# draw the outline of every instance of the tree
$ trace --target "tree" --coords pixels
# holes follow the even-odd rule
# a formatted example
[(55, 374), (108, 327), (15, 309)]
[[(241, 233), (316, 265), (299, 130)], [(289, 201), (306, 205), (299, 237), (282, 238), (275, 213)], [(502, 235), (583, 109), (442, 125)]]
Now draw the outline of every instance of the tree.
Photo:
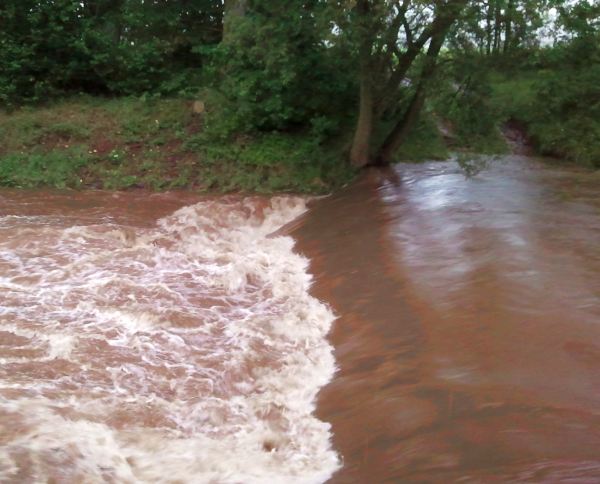
[[(466, 4), (466, 0), (437, 1), (430, 4), (425, 2), (370, 0), (358, 0), (346, 15), (342, 4), (339, 26), (353, 41), (356, 47), (360, 86), (358, 116), (350, 153), (350, 160), (353, 165), (360, 167), (376, 162), (389, 163), (395, 151), (417, 119), (423, 104), (429, 79), (434, 73), (436, 60), (450, 27), (459, 17)], [(411, 70), (413, 71), (409, 81), (416, 88), (406, 111), (397, 115), (381, 146), (372, 148), (374, 131), (382, 129), (384, 114), (394, 113), (403, 87)], [(429, 46), (419, 69), (415, 71), (414, 67), (427, 45)]]
[[(38, 1), (33, 0), (3, 0), (0, 5), (0, 98), (5, 104), (39, 100), (63, 93), (84, 92), (95, 94), (133, 94), (176, 89), (176, 84), (170, 80), (190, 71), (198, 72), (203, 60), (196, 47), (220, 42), (223, 28), (223, 5), (221, 0), (69, 0)], [(185, 85), (190, 83), (189, 77), (179, 83)]]
[(538, 46), (539, 40), (538, 31), (544, 24), (544, 20), (550, 8), (559, 4), (563, 0), (475, 0), (468, 4), (464, 14), (455, 25), (451, 34), (452, 48), (475, 48), (483, 55), (497, 57), (501, 55), (508, 56), (521, 49)]

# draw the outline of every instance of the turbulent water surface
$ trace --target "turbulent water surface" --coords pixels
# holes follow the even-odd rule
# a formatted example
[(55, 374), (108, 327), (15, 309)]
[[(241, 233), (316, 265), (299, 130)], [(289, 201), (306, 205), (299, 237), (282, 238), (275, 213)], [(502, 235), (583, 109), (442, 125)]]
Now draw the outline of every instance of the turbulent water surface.
[(308, 294), (307, 260), (293, 253), (293, 239), (272, 233), (305, 211), (305, 200), (296, 197), (203, 199), (183, 194), (36, 192), (3, 190), (0, 199), (0, 481), (19, 483), (42, 482), (246, 482), (323, 482), (339, 465), (338, 456), (331, 448), (329, 426), (312, 415), (316, 393), (333, 375), (334, 361), (325, 337), (334, 317), (327, 307)]

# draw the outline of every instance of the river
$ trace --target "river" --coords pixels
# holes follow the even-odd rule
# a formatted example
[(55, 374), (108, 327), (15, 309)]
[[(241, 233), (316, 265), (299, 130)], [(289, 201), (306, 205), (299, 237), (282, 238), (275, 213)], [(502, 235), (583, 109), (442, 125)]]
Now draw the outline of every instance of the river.
[(385, 172), (373, 172), (351, 187), (315, 205), (309, 217), (297, 231), (301, 250), (311, 258), (316, 279), (315, 296), (330, 301), (339, 318), (330, 334), (340, 372), (320, 395), (318, 416), (333, 424), (334, 445), (344, 458), (344, 465), (331, 482), (598, 482), (600, 478), (600, 175), (585, 169), (546, 163), (515, 155), (494, 160), (477, 176), (468, 179), (455, 162), (402, 164)]
[(238, 197), (202, 198), (184, 194), (23, 191), (0, 191), (0, 481), (14, 483), (53, 483), (324, 482), (340, 464), (330, 444), (330, 425), (313, 417), (316, 392), (334, 375), (332, 348), (325, 337), (334, 318), (329, 308), (309, 295), (308, 260), (294, 253), (292, 237), (271, 234), (306, 211), (305, 199), (294, 197)]
[(598, 482), (600, 472), (600, 175), (585, 169), (517, 156), (495, 158), (475, 177), (467, 177), (454, 161), (396, 165), (393, 169), (373, 171), (332, 196), (309, 201), (299, 197), (201, 197), (184, 193), (0, 191), (0, 481), (6, 482), (166, 482), (264, 483), (323, 482)]

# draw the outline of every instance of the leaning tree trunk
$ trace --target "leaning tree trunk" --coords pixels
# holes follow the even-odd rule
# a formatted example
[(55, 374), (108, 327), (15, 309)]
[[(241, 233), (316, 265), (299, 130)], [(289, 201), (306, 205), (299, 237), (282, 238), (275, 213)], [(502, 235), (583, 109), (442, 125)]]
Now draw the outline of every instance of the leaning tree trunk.
[(394, 127), (384, 142), (376, 159), (376, 164), (381, 165), (386, 165), (393, 162), (394, 155), (402, 144), (404, 143), (409, 133), (418, 120), (419, 114), (423, 106), (425, 97), (424, 79), (419, 84), (415, 93), (410, 103), (401, 120)]
[(382, 165), (391, 163), (395, 154), (398, 149), (406, 139), (409, 133), (416, 123), (423, 106), (427, 87), (430, 82), (435, 70), (437, 57), (444, 42), (449, 25), (445, 29), (433, 35), (429, 46), (416, 90), (405, 113), (389, 134), (382, 145), (376, 158), (376, 163)]
[(359, 55), (360, 71), (359, 114), (353, 139), (350, 154), (350, 162), (356, 167), (362, 167), (368, 164), (371, 160), (370, 156), (371, 148), (371, 140), (373, 129), (374, 107), (373, 79), (371, 70), (372, 64), (371, 60), (373, 43), (372, 36), (372, 32), (368, 30), (369, 14), (369, 3), (365, 0), (357, 2), (357, 12), (362, 16), (363, 30)]
[(371, 140), (373, 128), (373, 116), (374, 112), (373, 95), (373, 88), (371, 78), (369, 72), (362, 72), (360, 83), (360, 98), (359, 115), (350, 152), (350, 162), (356, 167), (362, 167), (366, 165), (370, 162), (370, 156)]

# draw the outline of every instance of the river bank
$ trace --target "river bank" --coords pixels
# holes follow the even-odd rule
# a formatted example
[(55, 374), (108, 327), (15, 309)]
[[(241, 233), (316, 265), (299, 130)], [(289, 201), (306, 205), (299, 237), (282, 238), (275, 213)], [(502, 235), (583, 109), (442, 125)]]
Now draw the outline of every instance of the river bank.
[[(231, 131), (227, 126), (228, 120), (212, 93), (202, 99), (125, 97), (109, 98), (86, 96), (73, 97), (34, 107), (25, 106), (10, 112), (0, 112), (0, 186), (20, 188), (96, 189), (115, 190), (145, 189), (151, 191), (186, 190), (198, 193), (288, 193), (321, 194), (331, 193), (352, 181), (359, 172), (348, 163), (347, 152), (352, 131), (349, 126), (329, 135), (306, 129), (247, 133)], [(398, 160), (416, 162), (448, 159), (451, 149), (462, 153), (467, 160), (475, 152), (504, 152), (507, 148), (499, 131), (488, 139), (467, 142), (455, 136), (450, 125), (426, 112), (397, 153)]]
[(207, 135), (210, 113), (220, 108), (209, 101), (174, 98), (106, 98), (82, 96), (56, 101), (45, 106), (23, 107), (10, 113), (0, 111), (0, 186), (28, 188), (58, 188), (123, 190), (140, 188), (155, 191), (182, 189), (198, 192), (224, 193), (231, 192), (260, 193), (290, 192), (297, 193), (328, 193), (354, 178), (355, 172), (346, 162), (338, 146), (323, 145), (316, 137), (304, 132), (282, 133), (276, 132), (251, 135), (242, 134), (224, 140), (214, 133)]
[(341, 454), (344, 465), (331, 482), (555, 482), (576, 478), (588, 483), (599, 478), (600, 415), (597, 410), (600, 399), (597, 389), (600, 364), (598, 337), (600, 274), (597, 232), (600, 228), (599, 178), (585, 169), (546, 164), (526, 157), (506, 157), (493, 163), (475, 178), (466, 178), (454, 162), (418, 165), (400, 164), (394, 169), (366, 174), (358, 183), (316, 203), (292, 233), (298, 240), (297, 249), (311, 258), (311, 272), (315, 275), (314, 296), (329, 302), (338, 317), (330, 336), (339, 370), (334, 379), (320, 393), (317, 415), (332, 424), (334, 446)]
[[(46, 105), (24, 106), (11, 112), (0, 111), (0, 186), (23, 188), (56, 188), (120, 190), (143, 189), (152, 191), (185, 190), (204, 193), (289, 193), (322, 194), (331, 193), (352, 181), (360, 172), (348, 164), (348, 153), (352, 131), (351, 126), (342, 126), (326, 134), (315, 129), (300, 129), (245, 132), (228, 127), (230, 121), (214, 93), (208, 91), (197, 99), (138, 97), (103, 98), (83, 95), (50, 102)], [(509, 89), (499, 81), (494, 103), (512, 108), (485, 136), (466, 136), (459, 124), (431, 111), (425, 112), (396, 154), (396, 161), (417, 162), (448, 159), (453, 151), (468, 165), (481, 154), (504, 154), (516, 144), (528, 143), (529, 153), (549, 151), (539, 144), (536, 125), (519, 119), (518, 112), (527, 111), (528, 95), (513, 106), (507, 99)], [(566, 159), (576, 161), (578, 157), (563, 153)], [(584, 143), (583, 148), (592, 150), (593, 144)], [(586, 159), (581, 164), (593, 165)], [(535, 136), (527, 136), (530, 129)]]

